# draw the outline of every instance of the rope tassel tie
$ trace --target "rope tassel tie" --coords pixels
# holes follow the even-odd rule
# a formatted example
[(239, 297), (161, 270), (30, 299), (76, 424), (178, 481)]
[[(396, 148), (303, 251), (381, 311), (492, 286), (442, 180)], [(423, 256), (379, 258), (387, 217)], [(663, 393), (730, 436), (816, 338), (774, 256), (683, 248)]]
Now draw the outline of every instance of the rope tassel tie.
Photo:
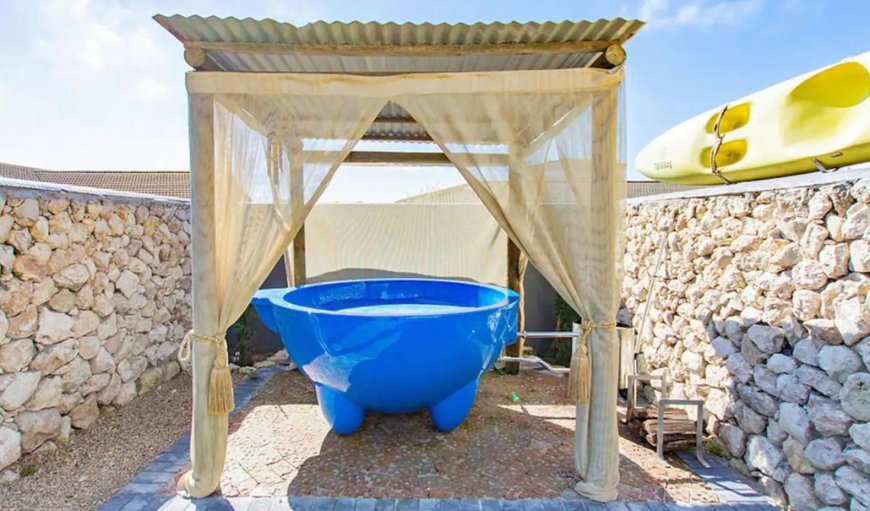
[(185, 336), (179, 348), (178, 357), (179, 362), (185, 362), (191, 358), (191, 340), (194, 339), (201, 342), (210, 342), (216, 344), (216, 351), (214, 364), (210, 373), (207, 408), (209, 413), (214, 415), (227, 414), (235, 408), (233, 393), (232, 379), (228, 364), (228, 352), (225, 336), (209, 336), (197, 334), (191, 330)]
[(591, 394), (591, 375), (590, 362), (588, 354), (588, 339), (593, 329), (609, 329), (617, 327), (614, 322), (602, 323), (595, 323), (583, 321), (581, 324), (582, 331), (575, 350), (571, 357), (569, 378), (568, 385), (568, 394), (570, 399), (576, 403), (589, 403)]

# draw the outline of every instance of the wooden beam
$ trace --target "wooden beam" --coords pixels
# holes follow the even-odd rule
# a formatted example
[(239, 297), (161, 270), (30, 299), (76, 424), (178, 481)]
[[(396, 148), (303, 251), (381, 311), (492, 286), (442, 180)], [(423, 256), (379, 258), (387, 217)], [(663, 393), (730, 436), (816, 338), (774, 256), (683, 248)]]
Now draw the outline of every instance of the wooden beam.
[(358, 56), (370, 55), (387, 56), (460, 56), (477, 54), (482, 55), (591, 53), (603, 52), (614, 43), (610, 40), (586, 41), (569, 41), (526, 43), (476, 44), (426, 44), (404, 45), (376, 44), (372, 45), (362, 44), (332, 44), (286, 43), (222, 42), (190, 41), (185, 43), (185, 47), (197, 48), (206, 51), (255, 54), (304, 54)]
[(349, 153), (344, 162), (345, 164), (366, 165), (452, 165), (449, 159), (443, 153), (411, 152), (389, 152), (367, 151), (354, 151)]
[(541, 146), (553, 140), (561, 132), (565, 129), (579, 117), (589, 110), (585, 107), (575, 107), (564, 115), (548, 128), (529, 143), (524, 156), (530, 155), (542, 147)]
[[(343, 163), (353, 165), (383, 165), (444, 166), (454, 166), (455, 163), (442, 153), (428, 152), (392, 152), (370, 151), (352, 151)], [(466, 155), (459, 153), (454, 155), (456, 163), (473, 165), (494, 166), (506, 166), (508, 162), (508, 156), (504, 154), (480, 154)]]
[(285, 280), (287, 287), (293, 287), (293, 270), (291, 252), (293, 251), (290, 246), (284, 253), (282, 256), (282, 261), (284, 266), (285, 274)]
[[(290, 171), (291, 201), (295, 212), (301, 212), (305, 204), (305, 187), (303, 141), (297, 137), (288, 137), (285, 141), (290, 158)], [(301, 224), (292, 242), (292, 272), (293, 286), (305, 285), (306, 279), (305, 234), (305, 220), (300, 218)], [(290, 132), (289, 127), (282, 126), (284, 135)], [(294, 224), (296, 217), (294, 213)]]
[(190, 46), (185, 46), (184, 53), (184, 59), (189, 65), (197, 71), (221, 71), (224, 69), (214, 61), (212, 57), (208, 55), (203, 49)]
[[(521, 295), (520, 304), (518, 308), (518, 330), (524, 329), (523, 293), (522, 278), (522, 250), (508, 237), (507, 248), (507, 287), (515, 291)], [(518, 337), (515, 343), (505, 348), (505, 355), (513, 357), (521, 357), (524, 349), (524, 338)], [(505, 362), (505, 372), (509, 374), (519, 374), (520, 362)]]
[(303, 223), (292, 243), (292, 272), (293, 286), (299, 286), (306, 283), (306, 267), (305, 228)]
[(587, 63), (586, 67), (593, 68), (612, 69), (622, 65), (625, 61), (627, 57), (626, 52), (621, 44), (617, 42), (613, 42), (605, 51), (600, 53), (594, 57)]
[[(519, 331), (525, 330), (524, 296), (523, 281), (527, 259), (518, 245), (508, 236), (507, 247), (507, 287), (520, 295), (518, 307), (517, 327)], [(508, 179), (509, 206), (520, 199), (514, 192), (519, 189), (517, 168), (509, 168)], [(518, 337), (515, 343), (506, 347), (505, 352), (506, 356), (522, 357), (524, 349), (524, 337)], [(515, 158), (520, 158), (525, 149), (522, 144), (516, 143), (510, 146), (511, 155)], [(518, 374), (520, 369), (520, 362), (511, 363), (507, 362), (504, 370), (509, 374)]]
[(361, 140), (377, 141), (410, 142), (431, 142), (434, 140), (427, 134), (420, 133), (419, 135), (401, 134), (394, 135), (380, 134), (367, 134), (362, 137)]
[(626, 52), (622, 46), (618, 43), (614, 43), (608, 47), (604, 54), (605, 59), (611, 66), (615, 67), (621, 65), (625, 62), (627, 56)]

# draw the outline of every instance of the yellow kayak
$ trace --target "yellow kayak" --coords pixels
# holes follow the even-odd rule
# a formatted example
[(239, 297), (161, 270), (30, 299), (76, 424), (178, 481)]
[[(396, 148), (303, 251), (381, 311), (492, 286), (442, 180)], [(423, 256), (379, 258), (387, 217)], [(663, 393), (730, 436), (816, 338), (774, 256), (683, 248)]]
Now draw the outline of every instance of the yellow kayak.
[(657, 180), (690, 185), (715, 184), (763, 179), (834, 168), (870, 160), (870, 51), (816, 71), (785, 81), (689, 119), (663, 133), (641, 150), (636, 160), (636, 168), (646, 176)]

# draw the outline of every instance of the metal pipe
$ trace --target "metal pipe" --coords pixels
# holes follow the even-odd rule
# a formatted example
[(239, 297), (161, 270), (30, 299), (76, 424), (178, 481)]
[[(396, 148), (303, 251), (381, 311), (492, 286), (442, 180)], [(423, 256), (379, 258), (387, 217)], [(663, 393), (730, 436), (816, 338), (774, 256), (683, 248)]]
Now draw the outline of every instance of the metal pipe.
[(568, 368), (550, 366), (550, 364), (536, 356), (519, 357), (505, 356), (501, 356), (498, 361), (507, 362), (518, 362), (535, 363), (541, 365), (545, 370), (559, 375), (566, 374), (571, 370)]
[[(636, 344), (635, 343), (633, 356), (636, 357), (641, 352), (641, 348), (646, 340), (648, 336), (645, 335), (645, 327), (652, 300), (655, 294), (658, 279), (661, 265), (667, 243), (668, 236), (675, 226), (678, 213), (675, 208), (671, 215), (671, 221), (666, 232), (662, 233), (662, 238), (654, 268), (650, 277), (648, 288), (648, 295), (644, 307), (639, 333), (639, 338)], [(637, 372), (636, 359), (635, 364), (634, 371)]]
[(549, 338), (553, 339), (568, 338), (576, 338), (580, 336), (579, 332), (563, 331), (544, 331), (532, 332), (522, 331), (517, 334), (518, 337), (522, 337), (527, 339), (540, 338)]

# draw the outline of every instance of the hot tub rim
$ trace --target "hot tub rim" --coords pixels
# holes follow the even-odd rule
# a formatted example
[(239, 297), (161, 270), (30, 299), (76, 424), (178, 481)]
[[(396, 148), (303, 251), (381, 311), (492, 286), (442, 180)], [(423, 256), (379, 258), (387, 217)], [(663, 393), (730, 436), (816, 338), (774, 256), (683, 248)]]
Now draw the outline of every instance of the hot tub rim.
[[(495, 285), (451, 279), (393, 278), (382, 278), (378, 279), (348, 279), (307, 284), (285, 288), (262, 289), (255, 295), (254, 300), (268, 300), (272, 306), (322, 316), (382, 318), (398, 318), (411, 319), (417, 317), (431, 318), (441, 316), (458, 316), (496, 310), (511, 305), (513, 301), (519, 301), (519, 294), (510, 289)], [(503, 298), (493, 304), (477, 307), (464, 307), (460, 310), (451, 312), (437, 311), (416, 311), (402, 314), (393, 312), (384, 314), (362, 314), (356, 313), (351, 310), (332, 310), (300, 305), (287, 301), (284, 297), (298, 289), (320, 286), (356, 283), (362, 282), (442, 282), (486, 288), (502, 293)]]

